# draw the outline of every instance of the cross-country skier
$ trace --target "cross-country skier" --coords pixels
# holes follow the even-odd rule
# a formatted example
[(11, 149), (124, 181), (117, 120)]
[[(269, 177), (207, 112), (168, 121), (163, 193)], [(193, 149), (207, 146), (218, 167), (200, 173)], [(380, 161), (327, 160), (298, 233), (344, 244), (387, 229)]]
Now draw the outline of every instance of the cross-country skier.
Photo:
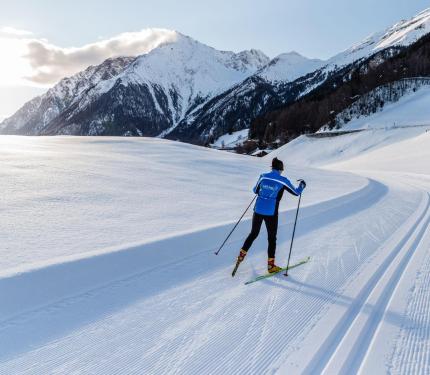
[(256, 185), (253, 189), (254, 193), (258, 195), (254, 210), (251, 233), (248, 236), (244, 243), (237, 259), (238, 264), (243, 261), (247, 253), (253, 242), (258, 236), (263, 220), (265, 223), (268, 234), (268, 273), (280, 272), (281, 268), (275, 265), (276, 240), (278, 223), (278, 211), (279, 203), (283, 195), (284, 190), (296, 196), (300, 196), (306, 185), (305, 181), (301, 180), (297, 188), (293, 186), (289, 179), (281, 175), (284, 169), (283, 162), (275, 157), (272, 161), (272, 171), (261, 175)]

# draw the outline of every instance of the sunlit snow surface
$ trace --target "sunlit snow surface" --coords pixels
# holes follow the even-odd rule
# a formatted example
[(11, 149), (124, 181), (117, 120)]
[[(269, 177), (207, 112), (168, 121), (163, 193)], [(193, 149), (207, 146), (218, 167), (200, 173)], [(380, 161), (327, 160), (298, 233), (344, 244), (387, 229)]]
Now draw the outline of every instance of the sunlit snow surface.
[[(2, 194), (0, 224), (0, 275), (41, 263), (54, 261), (58, 257), (68, 257), (86, 253), (102, 251), (132, 243), (152, 241), (159, 238), (235, 220), (239, 217), (253, 197), (251, 190), (260, 174), (269, 169), (270, 161), (235, 155), (181, 143), (154, 139), (47, 137), (24, 137), (2, 136), (0, 140), (0, 183)], [(325, 178), (321, 173), (308, 173), (292, 168), (287, 173), (293, 181), (304, 176), (325, 189), (311, 189), (304, 203), (309, 204), (360, 187), (364, 182), (360, 178), (351, 179), (341, 190), (331, 186), (331, 181), (336, 175)], [(292, 199), (286, 199), (285, 203), (291, 208), (294, 204)]]
[[(325, 138), (318, 138), (303, 136), (298, 137), (287, 145), (271, 153), (267, 158), (277, 156), (281, 158), (287, 158), (291, 164), (321, 166), (347, 160), (362, 155), (368, 155), (370, 151), (394, 144), (404, 140), (416, 137), (430, 131), (430, 88), (424, 87), (415, 92), (404, 96), (398, 102), (387, 104), (381, 111), (369, 116), (362, 116), (353, 119), (339, 129), (344, 132), (360, 130), (361, 132)], [(419, 157), (415, 164), (408, 157), (408, 162), (412, 169), (418, 166), (427, 167), (427, 162), (421, 164), (423, 159)], [(417, 150), (405, 149), (395, 159), (400, 159), (406, 157)], [(390, 170), (396, 169), (396, 164), (392, 163)], [(379, 158), (375, 158), (374, 162), (379, 163)], [(338, 128), (332, 131), (337, 132)]]
[(220, 148), (225, 147), (234, 147), (238, 145), (239, 144), (241, 144), (248, 139), (248, 137), (249, 129), (246, 129), (238, 131), (231, 133), (233, 134), (226, 134), (220, 137), (215, 141), (214, 140), (213, 146)]
[(392, 47), (398, 47), (411, 45), (422, 37), (430, 32), (430, 7), (409, 20), (403, 20), (381, 32), (374, 33), (364, 40), (348, 49), (336, 55), (328, 60), (328, 68), (332, 67), (336, 65), (340, 67), (351, 63), (357, 60), (368, 57), (377, 52)]

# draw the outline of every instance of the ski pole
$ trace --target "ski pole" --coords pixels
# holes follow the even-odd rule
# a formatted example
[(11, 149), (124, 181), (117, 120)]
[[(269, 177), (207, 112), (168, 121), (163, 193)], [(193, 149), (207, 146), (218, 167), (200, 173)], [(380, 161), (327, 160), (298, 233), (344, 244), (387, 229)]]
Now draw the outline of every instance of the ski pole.
[(285, 272), (285, 276), (288, 276), (288, 269), (290, 261), (292, 250), (295, 233), (297, 221), (300, 205), (302, 195), (300, 194), (297, 208), (296, 213), (294, 227), (291, 241), (289, 254), (286, 271)]
[(246, 209), (238, 221), (220, 247), (215, 253), (215, 255), (218, 255), (221, 250), (236, 228), (244, 216), (251, 206), (255, 199), (256, 199), (257, 195), (255, 195), (251, 202)]

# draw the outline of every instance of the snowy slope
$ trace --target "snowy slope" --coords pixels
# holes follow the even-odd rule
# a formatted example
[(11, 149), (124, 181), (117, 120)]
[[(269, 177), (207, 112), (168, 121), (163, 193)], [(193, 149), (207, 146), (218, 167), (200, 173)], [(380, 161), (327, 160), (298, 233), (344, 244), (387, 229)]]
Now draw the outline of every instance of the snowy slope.
[[(149, 138), (123, 139), (114, 138), (28, 137), (1, 136), (0, 141), (0, 152), (3, 199), (3, 210), (0, 219), (0, 236), (2, 240), (1, 275), (39, 266), (45, 263), (59, 262), (65, 257), (82, 257), (91, 252), (108, 252), (129, 244), (146, 242), (224, 223), (234, 221), (252, 198), (251, 190), (258, 175), (267, 169), (271, 162), (175, 142)], [(331, 188), (323, 176), (320, 172), (311, 177), (326, 187), (325, 191), (314, 191), (308, 199), (308, 203), (317, 202), (361, 187), (366, 182), (361, 179), (353, 179), (342, 189)], [(293, 203), (290, 199), (282, 209), (291, 208)], [(298, 171), (290, 171), (291, 176), (300, 178)]]
[(396, 103), (387, 104), (382, 111), (370, 116), (361, 116), (342, 127), (342, 130), (374, 129), (379, 128), (387, 128), (422, 125), (430, 125), (430, 87), (427, 86), (422, 88), (417, 91), (404, 96)]
[(329, 59), (326, 69), (329, 70), (347, 65), (358, 60), (369, 57), (382, 50), (395, 47), (399, 47), (411, 45), (423, 36), (430, 33), (430, 7), (409, 20), (404, 20), (383, 31), (375, 33), (359, 43), (336, 55)]
[(109, 79), (123, 71), (134, 59), (130, 57), (118, 57), (120, 58), (109, 59), (97, 66), (91, 66), (71, 77), (64, 78), (46, 93), (33, 99), (26, 104), (12, 116), (0, 123), (0, 133), (18, 133), (30, 135), (34, 135), (38, 134), (65, 110), (76, 102), (83, 96), (87, 95), (88, 90), (96, 85)]
[[(339, 145), (343, 142), (345, 149), (355, 146), (362, 151), (346, 157), (339, 152), (336, 157), (328, 157), (328, 152), (318, 157), (331, 163), (324, 168), (349, 171), (375, 178), (384, 183), (392, 190), (403, 185), (406, 195), (421, 197), (421, 202), (412, 216), (403, 225), (403, 229), (396, 231), (388, 241), (380, 244), (380, 251), (373, 253), (371, 262), (354, 278), (349, 281), (333, 299), (334, 303), (326, 310), (322, 319), (312, 327), (305, 338), (293, 353), (284, 357), (280, 362), (279, 373), (331, 374), (368, 373), (411, 374), (429, 373), (430, 369), (428, 358), (428, 328), (430, 321), (425, 294), (430, 291), (429, 275), (430, 217), (430, 170), (428, 161), (430, 157), (430, 129), (423, 129), (418, 133), (412, 134), (412, 128), (385, 131), (387, 140), (376, 137), (376, 133), (369, 134), (373, 141), (360, 137), (351, 142), (348, 138), (356, 136), (348, 135), (334, 138)], [(333, 138), (318, 139), (319, 145), (331, 150)], [(303, 142), (301, 147), (310, 153), (317, 148), (315, 144)], [(355, 256), (361, 257), (363, 247), (354, 247)], [(284, 155), (295, 150), (287, 145), (283, 151)], [(309, 361), (303, 361), (303, 356), (313, 353)], [(385, 225), (389, 219), (385, 218), (376, 226)], [(360, 238), (364, 239), (374, 233), (364, 233)], [(349, 266), (343, 262), (340, 266), (342, 270)], [(393, 142), (393, 132), (396, 132), (397, 142)], [(406, 112), (403, 107), (403, 117), (412, 112)], [(402, 209), (397, 214), (403, 214)]]
[(284, 146), (272, 152), (264, 158), (269, 159), (276, 156), (292, 165), (296, 165), (317, 166), (321, 167), (325, 165), (335, 163), (340, 159), (344, 160), (354, 158), (362, 154), (379, 148), (393, 144), (406, 139), (415, 137), (424, 133), (430, 129), (430, 126), (423, 126), (403, 128), (385, 129), (376, 129), (325, 138), (318, 138), (306, 136), (301, 136)]
[(393, 144), (388, 147), (379, 147), (371, 151), (350, 160), (333, 163), (329, 168), (336, 169), (344, 169), (350, 168), (357, 169), (363, 169), (371, 171), (390, 172), (400, 172), (421, 175), (418, 179), (424, 178), (428, 173), (430, 157), (430, 125), (425, 130), (420, 132), (418, 136), (409, 138)]
[(236, 132), (234, 132), (231, 134), (226, 134), (220, 137), (215, 141), (214, 141), (212, 145), (213, 147), (222, 148), (234, 147), (237, 145), (242, 143), (248, 139), (248, 129), (244, 129)]
[[(423, 87), (417, 91), (401, 97), (399, 101), (385, 105), (381, 111), (369, 116), (361, 116), (350, 121), (339, 129), (345, 132), (363, 130), (359, 132), (326, 138), (321, 138), (309, 136), (301, 136), (267, 156), (267, 159), (277, 156), (292, 164), (318, 166), (335, 163), (340, 159), (344, 160), (354, 158), (364, 153), (396, 143), (400, 141), (418, 136), (430, 130), (430, 91), (429, 87)], [(326, 132), (322, 131), (319, 135), (329, 135), (330, 131)], [(333, 129), (334, 134), (338, 129)]]
[(275, 84), (281, 82), (293, 81), (300, 77), (304, 76), (309, 73), (314, 71), (321, 67), (325, 62), (318, 59), (309, 59), (294, 51), (288, 53), (282, 54), (271, 60), (269, 64), (268, 64), (258, 72), (255, 74), (260, 77)]
[(362, 95), (355, 95), (353, 103), (338, 113), (333, 120), (321, 127), (317, 133), (370, 129), (381, 128), (381, 127), (388, 128), (399, 126), (411, 126), (424, 125), (429, 123), (429, 112), (427, 102), (428, 92), (430, 85), (430, 78), (424, 77), (417, 77), (398, 80), (380, 86)]

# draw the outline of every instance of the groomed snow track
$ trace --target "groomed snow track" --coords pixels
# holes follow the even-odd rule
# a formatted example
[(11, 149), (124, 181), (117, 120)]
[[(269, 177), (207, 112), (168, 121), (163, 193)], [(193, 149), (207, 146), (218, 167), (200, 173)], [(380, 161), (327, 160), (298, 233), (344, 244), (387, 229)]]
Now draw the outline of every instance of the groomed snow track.
[(367, 354), (372, 355), (372, 344), (376, 339), (378, 329), (383, 319), (390, 315), (388, 305), (410, 261), (418, 247), (422, 244), (423, 238), (428, 232), (430, 221), (429, 209), (430, 205), (430, 195), (426, 194), (415, 216), (419, 217), (403, 229), (404, 235), (399, 239), (398, 237), (402, 231), (393, 239), (385, 244), (382, 249), (386, 256), (382, 261), (375, 262), (374, 269), (371, 276), (363, 287), (351, 302), (348, 308), (324, 341), (303, 372), (305, 374), (325, 373), (330, 374), (351, 374), (359, 372)]
[[(390, 366), (393, 373), (400, 368), (409, 373), (420, 373), (429, 366), (428, 356), (411, 360), (413, 348), (426, 342), (409, 333), (405, 310), (422, 325), (429, 322), (424, 296), (429, 289), (429, 281), (424, 272), (429, 268), (430, 260), (424, 261), (429, 242), (429, 194), (384, 180), (369, 179), (369, 184), (360, 190), (336, 199), (306, 208), (301, 212), (293, 261), (305, 255), (313, 257), (311, 263), (294, 271), (287, 280), (282, 276), (244, 287), (243, 282), (264, 270), (265, 258), (265, 238), (259, 238), (234, 280), (229, 275), (237, 252), (251, 223), (242, 223), (221, 254), (216, 258), (213, 253), (232, 223), (151, 243), (137, 245), (111, 253), (49, 266), (0, 279), (0, 295), (9, 295), (0, 310), (0, 347), (5, 348), (0, 355), (0, 373), (45, 374), (56, 373), (145, 374), (192, 374), (339, 373), (350, 374)], [(407, 293), (399, 285), (407, 272), (413, 274), (422, 263), (424, 271), (414, 294), (405, 299), (407, 306), (391, 307), (395, 293)], [(390, 358), (378, 358), (372, 348), (378, 345), (387, 324), (396, 325), (397, 333), (390, 332), (394, 342)], [(286, 256), (294, 213), (287, 212), (279, 230), (279, 256)], [(422, 337), (429, 332), (420, 330)]]

